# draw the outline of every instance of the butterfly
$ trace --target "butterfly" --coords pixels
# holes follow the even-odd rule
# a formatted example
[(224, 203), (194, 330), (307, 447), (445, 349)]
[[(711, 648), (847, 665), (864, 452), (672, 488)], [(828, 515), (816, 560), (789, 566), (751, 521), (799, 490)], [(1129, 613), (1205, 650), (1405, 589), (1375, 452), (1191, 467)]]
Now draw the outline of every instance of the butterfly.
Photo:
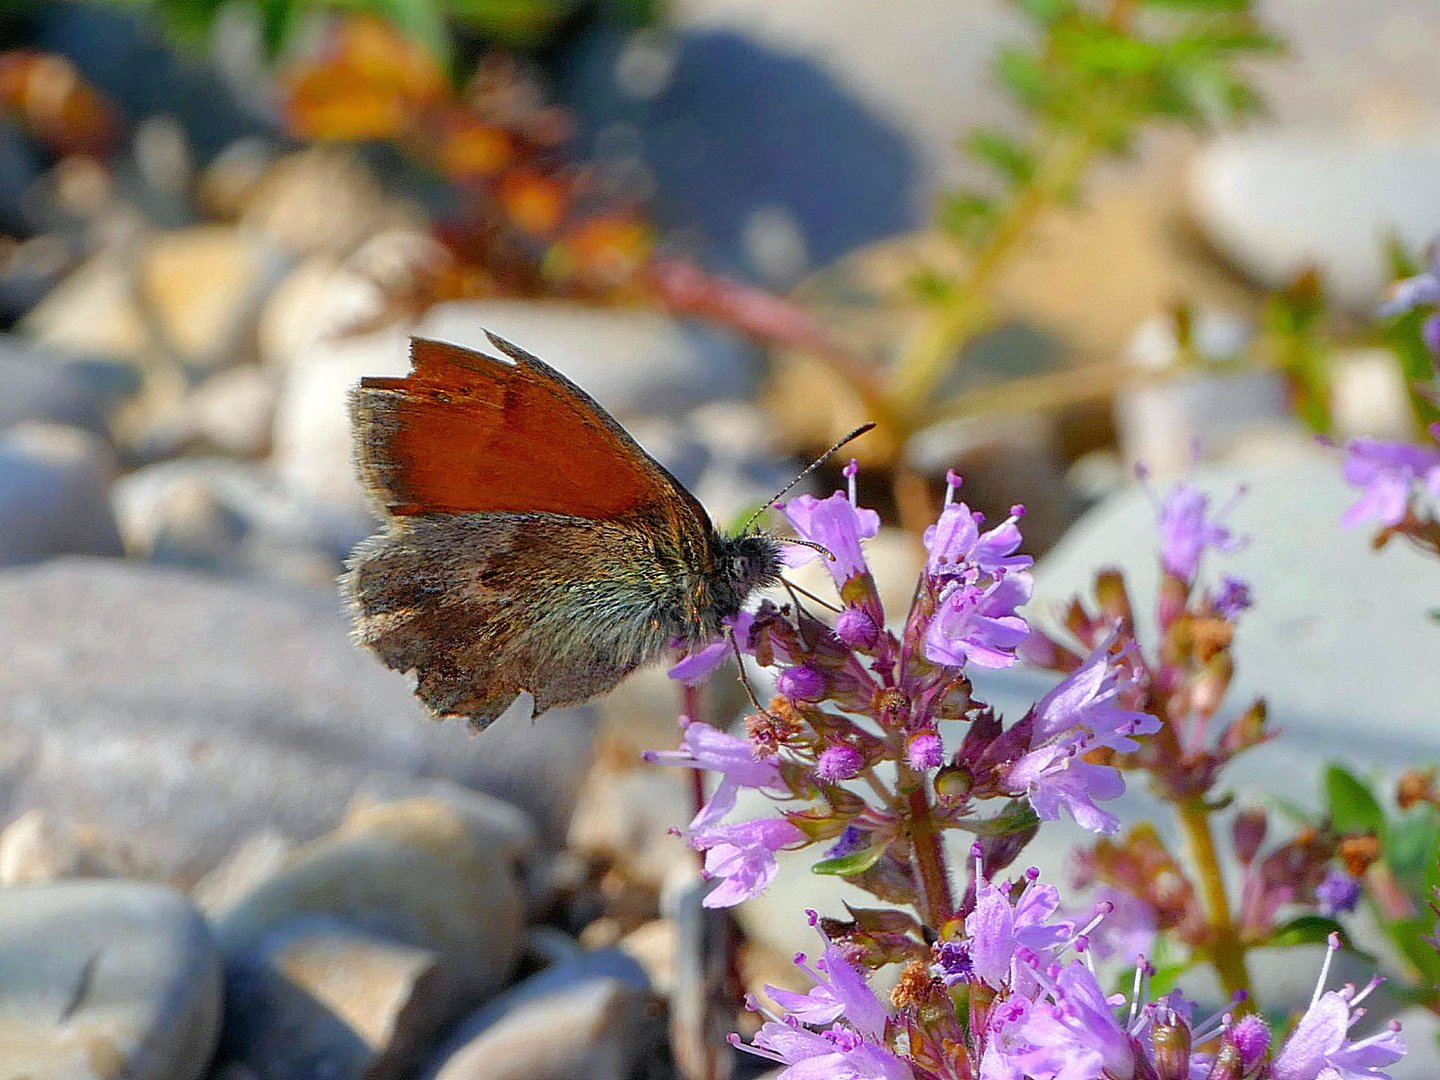
[(354, 550), (340, 585), (353, 611), (356, 637), (393, 670), (417, 672), (416, 693), (436, 716), (466, 716), (477, 731), (489, 726), (524, 691), (533, 696), (533, 714), (590, 700), (677, 645), (688, 650), (716, 640), (753, 593), (779, 579), (783, 540), (745, 528), (737, 536), (719, 533), (701, 504), (582, 389), (527, 351), (490, 333), (498, 357), (435, 340), (411, 339), (409, 376), (363, 378), (350, 398), (358, 472), (385, 527)]

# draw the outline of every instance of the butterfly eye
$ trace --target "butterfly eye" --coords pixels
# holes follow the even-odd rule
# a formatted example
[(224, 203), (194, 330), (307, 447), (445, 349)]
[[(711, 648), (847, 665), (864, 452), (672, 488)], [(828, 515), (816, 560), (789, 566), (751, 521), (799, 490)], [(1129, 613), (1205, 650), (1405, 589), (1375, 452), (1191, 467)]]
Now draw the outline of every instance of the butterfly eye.
[(736, 555), (731, 557), (730, 564), (730, 571), (733, 578), (737, 580), (742, 580), (749, 572), (749, 559), (743, 555)]

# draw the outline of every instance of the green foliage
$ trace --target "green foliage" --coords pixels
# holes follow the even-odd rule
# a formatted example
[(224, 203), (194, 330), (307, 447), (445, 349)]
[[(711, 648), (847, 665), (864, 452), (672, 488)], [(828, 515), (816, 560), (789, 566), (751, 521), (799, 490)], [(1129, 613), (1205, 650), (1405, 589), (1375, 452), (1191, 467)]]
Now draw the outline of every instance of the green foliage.
[(1436, 983), (1440, 983), (1440, 955), (1428, 939), (1436, 927), (1436, 914), (1431, 908), (1440, 887), (1440, 810), (1424, 801), (1408, 810), (1388, 809), (1372, 784), (1335, 764), (1325, 772), (1326, 812), (1341, 833), (1369, 833), (1380, 841), (1380, 857), (1367, 873), (1371, 911), (1398, 954), (1408, 963), (1410, 987), (1392, 987), (1404, 996), (1433, 1008), (1437, 1001)]
[(861, 873), (873, 867), (885, 853), (886, 844), (877, 844), (868, 848), (845, 855), (821, 860), (813, 864), (811, 868), (812, 872), (819, 875), (838, 876), (848, 876)]
[(1367, 833), (1383, 836), (1385, 828), (1384, 813), (1377, 799), (1360, 779), (1340, 765), (1330, 765), (1324, 776), (1327, 810), (1335, 829), (1342, 834)]
[[(193, 46), (205, 43), (221, 10), (237, 7), (247, 8), (256, 16), (268, 54), (274, 59), (313, 16), (334, 12), (364, 13), (386, 19), (445, 63), (452, 52), (452, 30), (459, 27), (503, 46), (524, 47), (542, 43), (560, 24), (581, 9), (583, 0), (94, 0), (109, 5), (150, 12), (173, 40)], [(625, 25), (646, 25), (658, 16), (659, 0), (601, 0), (595, 5), (603, 18)]]
[(999, 51), (993, 73), (1027, 119), (1015, 134), (979, 129), (962, 142), (964, 150), (987, 174), (985, 182), (941, 194), (935, 223), (968, 257), (968, 269), (949, 286), (930, 280), (922, 294), (933, 309), (932, 321), (920, 329), (895, 365), (891, 413), (919, 428), (933, 415), (949, 415), (947, 405), (934, 406), (934, 392), (970, 339), (988, 330), (993, 316), (990, 289), (1002, 265), (1047, 209), (1077, 202), (1083, 177), (1099, 157), (1126, 153), (1146, 126), (1179, 124), (1199, 131), (1242, 118), (1258, 109), (1258, 96), (1241, 64), (1247, 59), (1277, 52), (1279, 42), (1261, 26), (1250, 0), (1010, 0), (1031, 28), (1031, 42)]

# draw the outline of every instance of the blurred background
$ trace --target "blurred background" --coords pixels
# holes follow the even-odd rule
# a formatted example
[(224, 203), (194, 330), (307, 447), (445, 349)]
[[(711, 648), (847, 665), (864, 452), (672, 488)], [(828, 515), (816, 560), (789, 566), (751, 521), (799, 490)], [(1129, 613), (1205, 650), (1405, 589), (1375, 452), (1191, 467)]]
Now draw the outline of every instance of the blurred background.
[[(1249, 483), (1233, 521), (1254, 539), (1233, 565), (1256, 589), (1236, 694), (1266, 693), (1287, 742), (1241, 782), (1259, 795), (1313, 802), (1316, 769), (1330, 757), (1379, 772), (1438, 758), (1432, 694), (1416, 677), (1438, 665), (1433, 562), (1337, 528), (1349, 501), (1330, 440), (1415, 437), (1440, 414), (1414, 384), (1431, 374), (1418, 314), (1377, 315), (1390, 284), (1416, 271), (1440, 225), (1440, 16), (1432, 0), (823, 0), (121, 0), (6, 2), (0, 19), (0, 884), (42, 887), (0, 894), (0, 1077), (651, 1077), (756, 1074), (751, 1064), (705, 1058), (715, 978), (689, 850), (666, 830), (692, 814), (688, 780), (637, 766), (640, 748), (673, 746), (677, 698), (660, 670), (639, 674), (604, 701), (530, 721), (515, 711), (480, 738), (427, 720), (401, 679), (352, 646), (333, 581), (352, 545), (375, 529), (351, 469), (346, 392), (362, 375), (404, 374), (411, 333), (480, 346), (491, 328), (558, 367), (603, 402), (723, 523), (736, 523), (839, 435), (867, 418), (881, 426), (857, 444), (861, 499), (883, 515), (870, 555), (897, 611), (906, 604), (948, 468), (964, 474), (966, 500), (994, 516), (1023, 501), (1041, 620), (1109, 564), (1155, 586), (1152, 508), (1133, 475), (1143, 461), (1160, 484), (1192, 470), (1220, 498)], [(739, 978), (775, 981), (806, 938), (800, 908), (839, 900), (830, 884), (749, 905)], [(1019, 673), (996, 678), (994, 701), (1031, 700), (1047, 683)], [(1406, 1066), (1417, 1079), (1438, 1069), (1422, 1015)], [(727, 676), (709, 694), (716, 718), (738, 714), (743, 701)], [(1271, 972), (1276, 994), (1306, 998), (1312, 973)], [(1037, 858), (1061, 872), (1059, 840)], [(838, 461), (812, 487), (839, 485)]]

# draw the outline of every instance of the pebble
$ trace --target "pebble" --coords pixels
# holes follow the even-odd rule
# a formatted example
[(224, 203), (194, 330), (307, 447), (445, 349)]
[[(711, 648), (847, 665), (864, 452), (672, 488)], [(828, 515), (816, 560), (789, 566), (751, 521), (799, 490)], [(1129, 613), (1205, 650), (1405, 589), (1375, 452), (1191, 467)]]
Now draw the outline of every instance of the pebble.
[(591, 768), (577, 803), (586, 809), (572, 819), (566, 847), (577, 854), (613, 864), (631, 881), (658, 888), (677, 864), (696, 868), (695, 852), (669, 830), (682, 826), (694, 813), (687, 775), (638, 762), (619, 763), (602, 754)]
[(1429, 179), (1440, 171), (1440, 141), (1431, 137), (1380, 138), (1346, 134), (1328, 126), (1311, 130), (1280, 128), (1229, 136), (1208, 147), (1194, 162), (1190, 192), (1192, 212), (1212, 242), (1253, 280), (1267, 289), (1281, 288), (1308, 265), (1319, 266), (1328, 293), (1343, 306), (1370, 317), (1390, 280), (1384, 251), (1385, 237), (1393, 232), (1409, 252), (1416, 252), (1440, 231), (1440, 214)]
[(193, 884), (248, 837), (268, 829), (293, 842), (307, 842), (333, 829), (357, 794), (380, 799), (430, 794), (456, 806), (503, 816), (525, 832), (527, 813), (545, 836), (562, 837), (590, 758), (594, 713), (586, 708), (553, 711), (534, 724), (516, 709), (475, 739), (460, 722), (431, 722), (402, 679), (353, 645), (335, 592), (266, 582), (229, 580), (168, 568), (105, 560), (64, 560), (0, 573), (0, 715), (0, 821), (37, 808), (78, 827), (103, 823), (110, 834), (133, 847), (136, 862), (163, 878)]
[(7, 988), (24, 992), (0, 994), (0, 1057), (6, 1076), (36, 1080), (103, 1080), (121, 1076), (137, 1080), (197, 1080), (205, 1073), (218, 1037), (221, 1005), (221, 967), (215, 944), (203, 919), (180, 893), (161, 885), (109, 880), (9, 887), (0, 892), (0, 966)]
[(526, 979), (462, 1023), (420, 1077), (430, 1080), (627, 1080), (646, 1056), (657, 1053), (663, 1038), (663, 1028), (649, 1007), (649, 986), (643, 971), (633, 959), (615, 950), (601, 950), (561, 963)]
[[(263, 1075), (301, 1078), (321, 1071), (334, 1076), (408, 1076), (415, 1055), (444, 1024), (475, 1007), (503, 985), (520, 955), (526, 914), (516, 863), (528, 841), (510, 815), (459, 810), (438, 800), (416, 799), (358, 808), (335, 832), (297, 851), (287, 865), (218, 917), (216, 933), (227, 961), (226, 1058), (248, 1064)], [(323, 1005), (297, 1011), (296, 1001)]]
[[(135, 252), (101, 251), (63, 280), (28, 313), (20, 325), (26, 334), (41, 344), (64, 351), (156, 363), (155, 357), (168, 354), (197, 370), (215, 370), (243, 359), (264, 299), (288, 269), (287, 257), (253, 230), (245, 233), (231, 225), (207, 224), (145, 235)], [(134, 297), (143, 295), (149, 311), (142, 312)]]
[[(664, 192), (656, 207), (663, 224), (703, 236), (706, 266), (746, 274), (784, 290), (802, 274), (862, 244), (914, 226), (925, 211), (923, 196), (917, 197), (918, 148), (888, 116), (854, 93), (853, 68), (829, 69), (816, 55), (798, 55), (794, 39), (762, 34), (768, 20), (751, 11), (738, 27), (689, 25), (660, 41), (653, 34), (624, 35), (606, 31), (581, 42), (566, 61), (566, 97), (578, 113), (608, 182), (623, 196), (646, 190)], [(736, 109), (736, 87), (744, 88), (745, 108)], [(829, 10), (814, 21), (828, 23)], [(917, 69), (911, 57), (903, 68)]]
[(310, 916), (286, 924), (227, 961), (227, 1020), (220, 1057), (223, 1067), (248, 1069), (269, 1080), (308, 1080), (312, 1077), (399, 1080), (413, 1076), (415, 1065), (449, 1018), (444, 965), (438, 953), (360, 930), (337, 919)]
[(291, 580), (328, 587), (343, 568), (343, 561), (356, 544), (376, 528), (373, 518), (361, 509), (311, 501), (292, 492), (268, 463), (199, 457), (165, 461), (139, 468), (118, 480), (110, 493), (127, 553), (133, 557), (199, 569)]
[(38, 422), (23, 422), (0, 435), (0, 565), (42, 560), (59, 554), (121, 555), (122, 547), (107, 493), (116, 469), (113, 450), (104, 440), (82, 429)]
[(97, 435), (105, 435), (107, 418), (115, 403), (138, 388), (133, 371), (126, 366), (98, 361), (85, 361), (38, 347), (20, 337), (0, 335), (0, 432), (22, 421), (40, 421), (78, 427)]

